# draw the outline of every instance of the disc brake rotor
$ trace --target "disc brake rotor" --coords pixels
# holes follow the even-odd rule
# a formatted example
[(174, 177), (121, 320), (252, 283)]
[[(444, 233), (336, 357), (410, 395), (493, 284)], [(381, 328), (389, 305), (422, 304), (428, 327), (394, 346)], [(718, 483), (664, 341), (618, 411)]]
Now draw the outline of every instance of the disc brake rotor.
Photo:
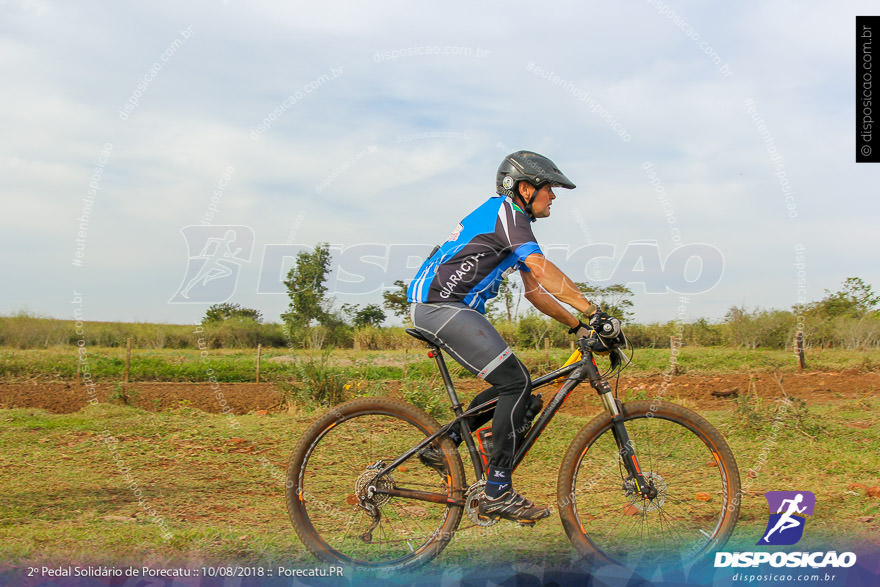
[(654, 487), (657, 492), (657, 496), (652, 499), (644, 499), (635, 489), (635, 484), (628, 480), (625, 486), (628, 498), (632, 506), (641, 512), (648, 512), (656, 510), (660, 508), (664, 505), (667, 488), (667, 484), (659, 474), (652, 472), (642, 474), (644, 478)]

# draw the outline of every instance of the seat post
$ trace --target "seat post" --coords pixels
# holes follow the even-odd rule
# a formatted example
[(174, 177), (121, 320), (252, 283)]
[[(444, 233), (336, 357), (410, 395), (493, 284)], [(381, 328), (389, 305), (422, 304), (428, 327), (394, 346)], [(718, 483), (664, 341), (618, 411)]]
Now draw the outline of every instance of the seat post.
[(411, 336), (427, 344), (429, 351), (429, 357), (434, 358), (442, 378), (454, 412), (456, 416), (460, 416), (463, 412), (459, 398), (452, 382), (451, 377), (444, 360), (441, 349), (435, 340), (430, 339), (417, 329), (413, 328), (408, 328), (404, 331)]
[(430, 347), (432, 355), (436, 362), (452, 405), (452, 408), (456, 416), (460, 416), (463, 413), (461, 404), (453, 384), (441, 350), (438, 346), (431, 344)]

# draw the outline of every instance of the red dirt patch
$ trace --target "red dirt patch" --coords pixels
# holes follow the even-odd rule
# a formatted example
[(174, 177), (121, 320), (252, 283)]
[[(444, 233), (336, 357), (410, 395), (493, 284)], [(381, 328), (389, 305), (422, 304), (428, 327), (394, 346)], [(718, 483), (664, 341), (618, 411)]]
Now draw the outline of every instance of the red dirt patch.
[[(751, 393), (749, 374), (702, 375), (685, 374), (669, 378), (667, 383), (662, 375), (620, 377), (619, 396), (626, 399), (626, 390), (633, 390), (631, 397), (657, 398), (675, 402), (684, 400), (701, 409), (724, 409), (734, 404), (734, 396), (718, 397), (713, 392), (738, 388), (741, 395)], [(854, 371), (838, 372), (814, 372), (785, 375), (781, 384), (786, 393), (812, 403), (831, 403), (846, 399), (880, 395), (880, 373), (862, 373)], [(138, 383), (126, 384), (125, 390), (133, 405), (153, 412), (188, 406), (215, 413), (223, 411), (217, 391), (209, 383)], [(86, 388), (69, 383), (34, 383), (0, 383), (0, 408), (34, 407), (57, 413), (75, 412), (87, 405), (89, 398)], [(219, 392), (235, 414), (282, 409), (282, 399), (279, 391), (273, 383), (220, 383)], [(582, 384), (566, 401), (562, 410), (568, 413), (591, 415), (602, 409), (595, 393), (587, 384)], [(755, 375), (754, 388), (759, 397), (773, 399), (781, 397), (782, 391), (772, 373)], [(485, 387), (484, 381), (466, 379), (456, 384), (464, 403)], [(95, 397), (101, 402), (114, 393), (115, 384), (97, 384)], [(398, 396), (402, 382), (397, 379), (384, 382), (389, 395)], [(552, 385), (541, 389), (545, 402), (549, 400), (557, 386)], [(853, 427), (859, 427), (860, 422), (854, 422)], [(437, 393), (444, 393), (439, 385)]]
[[(219, 396), (210, 384), (155, 382), (157, 383), (139, 383), (125, 384), (126, 394), (132, 398), (131, 405), (152, 411), (160, 411), (182, 407), (193, 407), (207, 412), (220, 413), (223, 409), (219, 399), (225, 400), (235, 414), (242, 414), (255, 410), (266, 410), (280, 406), (281, 396), (272, 383), (248, 383), (220, 384), (219, 391), (223, 396)], [(89, 396), (86, 387), (68, 383), (0, 383), (0, 408), (15, 408), (34, 407), (57, 413), (68, 413), (77, 411), (88, 404)], [(106, 401), (114, 392), (115, 384), (96, 384), (95, 397), (100, 401)]]

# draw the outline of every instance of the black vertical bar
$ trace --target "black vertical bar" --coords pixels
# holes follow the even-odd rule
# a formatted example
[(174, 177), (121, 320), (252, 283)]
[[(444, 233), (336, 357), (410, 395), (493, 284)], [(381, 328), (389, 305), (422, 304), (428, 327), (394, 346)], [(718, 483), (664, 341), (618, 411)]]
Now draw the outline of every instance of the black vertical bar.
[(803, 333), (799, 331), (796, 336), (798, 357), (799, 365), (799, 370), (802, 371), (805, 367), (805, 356), (803, 338)]
[(880, 16), (856, 16), (855, 44), (856, 48), (855, 64), (856, 138), (856, 163), (872, 163), (880, 162), (880, 142), (875, 115), (877, 111), (874, 98), (875, 94), (874, 82), (879, 80), (874, 80), (874, 41), (880, 33)]
[(459, 422), (460, 433), (466, 446), (474, 469), (475, 481), (479, 481), (483, 476), (485, 472), (483, 465), (483, 461), (472, 435), (473, 432), (463, 417)]
[(432, 356), (434, 357), (442, 378), (454, 412), (457, 417), (462, 414), (461, 404), (456, 391), (452, 382), (450, 374), (447, 368), (441, 351), (439, 347), (434, 346), (431, 350)]

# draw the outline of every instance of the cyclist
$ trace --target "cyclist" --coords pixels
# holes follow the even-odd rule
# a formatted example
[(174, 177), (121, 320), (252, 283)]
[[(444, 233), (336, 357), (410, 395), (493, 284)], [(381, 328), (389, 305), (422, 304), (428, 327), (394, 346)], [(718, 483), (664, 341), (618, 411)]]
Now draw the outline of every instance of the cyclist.
[[(491, 418), (493, 443), (485, 491), (479, 501), (479, 513), (490, 518), (504, 518), (524, 523), (532, 523), (551, 514), (547, 507), (537, 506), (514, 490), (511, 477), (513, 460), (520, 440), (531, 390), (529, 373), (484, 315), (485, 302), (496, 295), (501, 282), (511, 271), (520, 270), (526, 297), (537, 309), (569, 327), (569, 332), (580, 337), (588, 335), (590, 328), (559, 303), (563, 301), (588, 317), (591, 324), (607, 316), (584, 297), (570, 278), (544, 257), (532, 231), (531, 222), (548, 217), (557, 187), (572, 189), (576, 187), (550, 159), (530, 151), (517, 151), (504, 158), (496, 173), (496, 194), (464, 218), (445, 243), (437, 248), (421, 267), (408, 288), (411, 316), (415, 328), (444, 349), (461, 365), (493, 386), (475, 396), (470, 408), (498, 397), (495, 413), (469, 419), (470, 430), (475, 430)], [(429, 446), (419, 456), (423, 463), (443, 473), (446, 469), (440, 450)], [(454, 429), (449, 436), (458, 444), (462, 441), (461, 434)]]

